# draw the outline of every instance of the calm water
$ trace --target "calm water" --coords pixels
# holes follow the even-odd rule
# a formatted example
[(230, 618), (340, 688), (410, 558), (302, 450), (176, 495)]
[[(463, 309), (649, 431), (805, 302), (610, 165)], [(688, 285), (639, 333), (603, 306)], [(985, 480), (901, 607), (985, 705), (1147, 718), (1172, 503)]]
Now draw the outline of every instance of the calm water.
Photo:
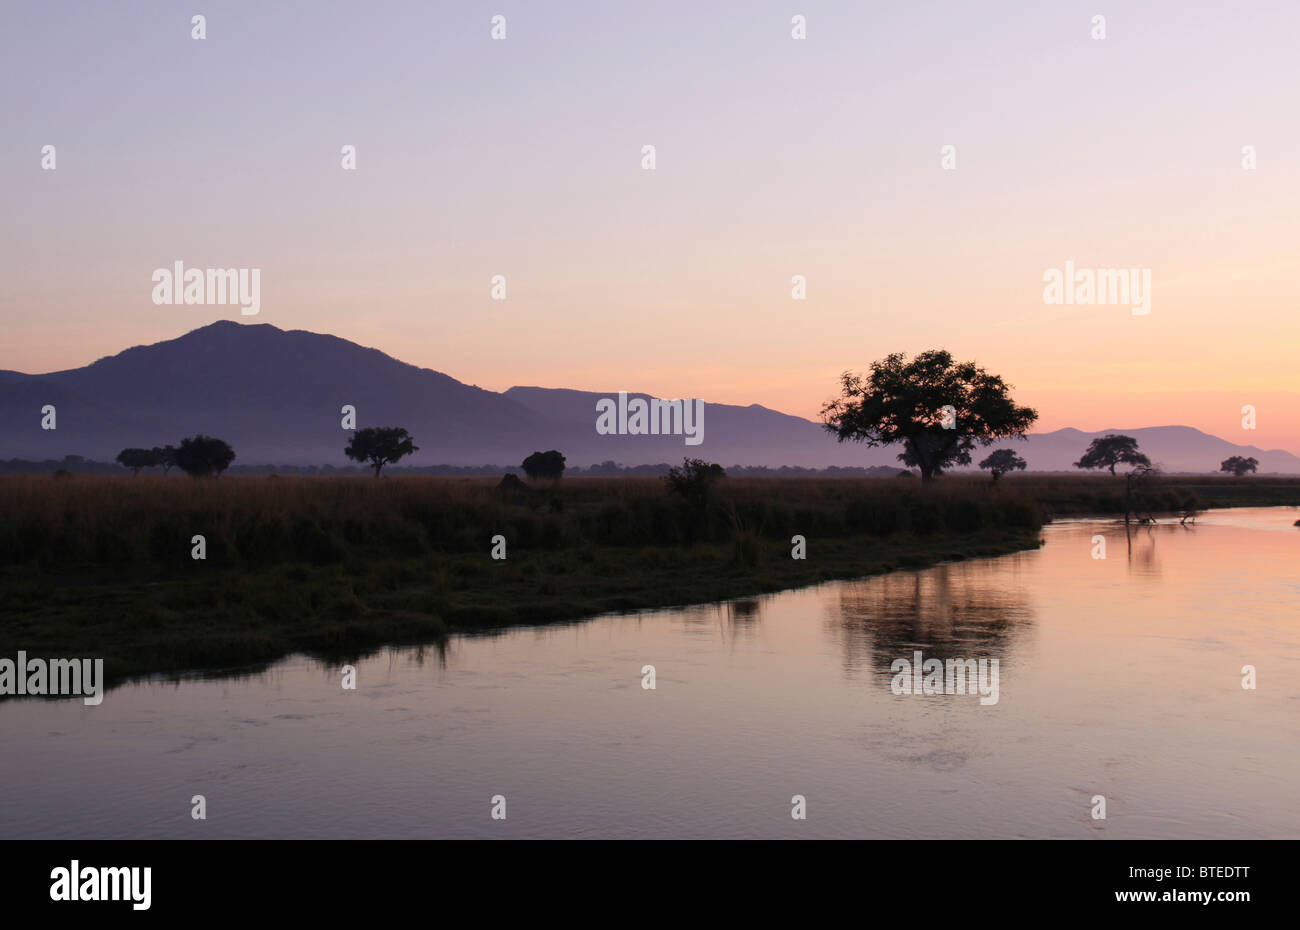
[[(1300, 535), (1295, 508), (1214, 511), (1194, 527), (1138, 528), (1127, 543), (1122, 525), (1082, 522), (1049, 525), (1042, 550), (692, 609), (652, 612), (452, 641), (445, 650), (391, 650), (359, 663), (357, 691), (342, 690), (339, 671), (298, 656), (250, 678), (135, 684), (112, 690), (98, 708), (73, 700), (0, 703), (0, 837), (515, 837), (1300, 838), (1300, 621)], [(889, 664), (920, 649), (925, 656), (999, 659), (999, 701), (982, 707), (978, 695), (894, 695)], [(208, 820), (191, 820), (190, 800), (205, 795)], [(807, 798), (807, 821), (791, 819), (791, 797)], [(1258, 690), (1241, 688), (1243, 665), (1257, 667)], [(1107, 797), (1107, 820), (1091, 819), (1091, 798)], [(506, 820), (490, 818), (491, 797), (506, 796)], [(641, 668), (656, 666), (657, 689), (642, 689)], [(1107, 539), (1107, 559), (1092, 559), (1094, 533)]]

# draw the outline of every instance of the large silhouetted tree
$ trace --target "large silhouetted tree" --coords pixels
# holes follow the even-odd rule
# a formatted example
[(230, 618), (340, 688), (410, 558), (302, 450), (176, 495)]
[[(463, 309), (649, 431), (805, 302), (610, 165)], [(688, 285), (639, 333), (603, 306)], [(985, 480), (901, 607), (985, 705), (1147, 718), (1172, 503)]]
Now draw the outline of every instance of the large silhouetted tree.
[(398, 427), (372, 427), (355, 432), (344, 451), (347, 456), (356, 461), (370, 464), (378, 478), (383, 465), (394, 463), (406, 456), (418, 450), (406, 429)]
[(998, 438), (1021, 437), (1037, 418), (1035, 409), (1015, 405), (1006, 382), (971, 362), (957, 363), (947, 350), (929, 350), (908, 361), (901, 352), (872, 363), (866, 376), (845, 372), (841, 377), (841, 396), (822, 407), (822, 422), (841, 441), (859, 441), (874, 446), (902, 443), (904, 451), (897, 457), (907, 465), (919, 468), (924, 482), (956, 464), (969, 464), (974, 445), (989, 445)]
[(197, 435), (182, 440), (175, 454), (175, 465), (190, 475), (197, 477), (221, 474), (236, 457), (232, 448), (225, 442), (219, 439), (202, 435)]

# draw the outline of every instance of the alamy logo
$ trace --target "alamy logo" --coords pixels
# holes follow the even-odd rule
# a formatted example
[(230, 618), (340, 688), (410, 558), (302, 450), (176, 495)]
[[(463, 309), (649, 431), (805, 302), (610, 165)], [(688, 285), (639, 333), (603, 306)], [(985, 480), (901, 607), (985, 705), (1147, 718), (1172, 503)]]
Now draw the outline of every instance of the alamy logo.
[(173, 269), (159, 268), (154, 271), (151, 279), (154, 284), (152, 298), (155, 305), (210, 305), (239, 304), (242, 315), (256, 315), (260, 310), (260, 268), (220, 269), (184, 269), (182, 261), (176, 261)]
[(891, 692), (896, 695), (915, 694), (980, 695), (980, 705), (997, 705), (999, 698), (999, 659), (969, 659), (951, 658), (945, 661), (936, 658), (924, 659), (920, 651), (915, 651), (911, 663), (906, 659), (895, 659), (889, 668), (894, 675), (891, 684)]
[(1146, 315), (1150, 313), (1152, 270), (1148, 269), (1114, 269), (1110, 268), (1088, 269), (1076, 269), (1072, 260), (1067, 260), (1064, 270), (1049, 267), (1043, 274), (1044, 287), (1043, 298), (1045, 304), (1054, 305), (1108, 305), (1131, 306), (1133, 315)]
[(0, 658), (0, 696), (42, 695), (47, 696), (83, 696), (84, 705), (97, 706), (103, 701), (103, 659), (59, 659), (47, 660), (39, 658), (28, 659), (25, 651), (19, 651), (16, 659)]
[(687, 446), (700, 445), (703, 441), (704, 401), (697, 399), (692, 400), (645, 398), (636, 397), (629, 399), (626, 391), (620, 391), (616, 402), (613, 398), (600, 398), (596, 404), (596, 432), (600, 435), (683, 435)]
[(68, 868), (59, 867), (52, 870), (49, 877), (54, 880), (50, 889), (50, 899), (56, 901), (131, 901), (133, 909), (138, 911), (149, 910), (151, 903), (151, 867), (81, 867), (78, 860), (73, 859)]

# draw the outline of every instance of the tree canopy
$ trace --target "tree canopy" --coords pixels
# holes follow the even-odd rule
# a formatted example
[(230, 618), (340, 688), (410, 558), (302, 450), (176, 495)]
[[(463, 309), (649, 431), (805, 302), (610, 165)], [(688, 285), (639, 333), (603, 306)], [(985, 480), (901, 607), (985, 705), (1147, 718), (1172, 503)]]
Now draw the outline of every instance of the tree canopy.
[(536, 480), (540, 478), (559, 479), (565, 470), (566, 457), (557, 450), (550, 450), (546, 452), (535, 452), (524, 459), (521, 466), (530, 479)]
[(236, 457), (232, 448), (221, 439), (200, 435), (183, 439), (175, 453), (175, 465), (192, 476), (220, 475)]
[(1000, 438), (1021, 437), (1037, 419), (1036, 410), (1013, 403), (1009, 384), (972, 362), (957, 363), (946, 350), (929, 350), (908, 361), (903, 353), (895, 353), (872, 363), (866, 376), (845, 372), (841, 377), (841, 396), (822, 407), (823, 425), (841, 441), (852, 440), (875, 446), (903, 443), (903, 452), (897, 457), (907, 465), (919, 468), (923, 479), (927, 481), (953, 465), (970, 463), (974, 445), (987, 445)]
[(1253, 457), (1231, 456), (1220, 464), (1220, 471), (1232, 474), (1237, 477), (1243, 476), (1249, 472), (1257, 472), (1258, 460)]
[(706, 497), (709, 486), (717, 480), (725, 477), (725, 471), (721, 465), (698, 459), (684, 459), (682, 468), (671, 467), (664, 479), (670, 490), (689, 502), (702, 503)]
[(1107, 434), (1106, 436), (1094, 438), (1080, 460), (1074, 463), (1075, 468), (1086, 469), (1108, 468), (1113, 476), (1117, 465), (1126, 464), (1139, 468), (1151, 469), (1152, 464), (1149, 458), (1138, 450), (1137, 440), (1130, 436), (1115, 434)]
[(979, 468), (990, 471), (995, 484), (1002, 474), (1015, 470), (1024, 470), (1028, 467), (1026, 461), (1013, 450), (1008, 448), (1002, 448), (994, 451), (979, 463)]
[(157, 459), (157, 465), (163, 468), (164, 475), (168, 472), (170, 468), (176, 465), (176, 460), (177, 448), (171, 445), (167, 445), (163, 447), (155, 447), (151, 450)]
[(347, 456), (356, 461), (370, 464), (378, 478), (383, 465), (394, 463), (406, 456), (418, 450), (406, 429), (399, 427), (371, 427), (355, 432), (344, 451)]
[(138, 475), (139, 471), (144, 468), (154, 467), (162, 464), (162, 457), (159, 449), (127, 448), (120, 451), (115, 460), (119, 464), (133, 471), (133, 475)]

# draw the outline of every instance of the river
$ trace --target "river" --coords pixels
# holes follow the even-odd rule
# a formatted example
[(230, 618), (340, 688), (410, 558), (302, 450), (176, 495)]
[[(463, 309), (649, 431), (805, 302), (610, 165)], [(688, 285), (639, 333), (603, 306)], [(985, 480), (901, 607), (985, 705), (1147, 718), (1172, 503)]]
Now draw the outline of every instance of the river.
[[(1110, 521), (1077, 520), (1045, 526), (1042, 549), (690, 608), (642, 612), (450, 640), (444, 647), (386, 649), (356, 663), (356, 690), (344, 690), (340, 668), (297, 655), (253, 674), (134, 682), (111, 690), (98, 707), (73, 699), (0, 702), (0, 838), (439, 838), (443, 837), (804, 838), (1300, 838), (1300, 612), (1300, 532), (1296, 508), (1250, 508), (1207, 512), (1196, 525), (1125, 528)], [(896, 694), (895, 662), (924, 658), (997, 661), (996, 704), (976, 693)], [(1244, 666), (1254, 666), (1255, 688), (1243, 688)], [(201, 794), (207, 819), (191, 816)], [(805, 819), (791, 817), (800, 795)]]

